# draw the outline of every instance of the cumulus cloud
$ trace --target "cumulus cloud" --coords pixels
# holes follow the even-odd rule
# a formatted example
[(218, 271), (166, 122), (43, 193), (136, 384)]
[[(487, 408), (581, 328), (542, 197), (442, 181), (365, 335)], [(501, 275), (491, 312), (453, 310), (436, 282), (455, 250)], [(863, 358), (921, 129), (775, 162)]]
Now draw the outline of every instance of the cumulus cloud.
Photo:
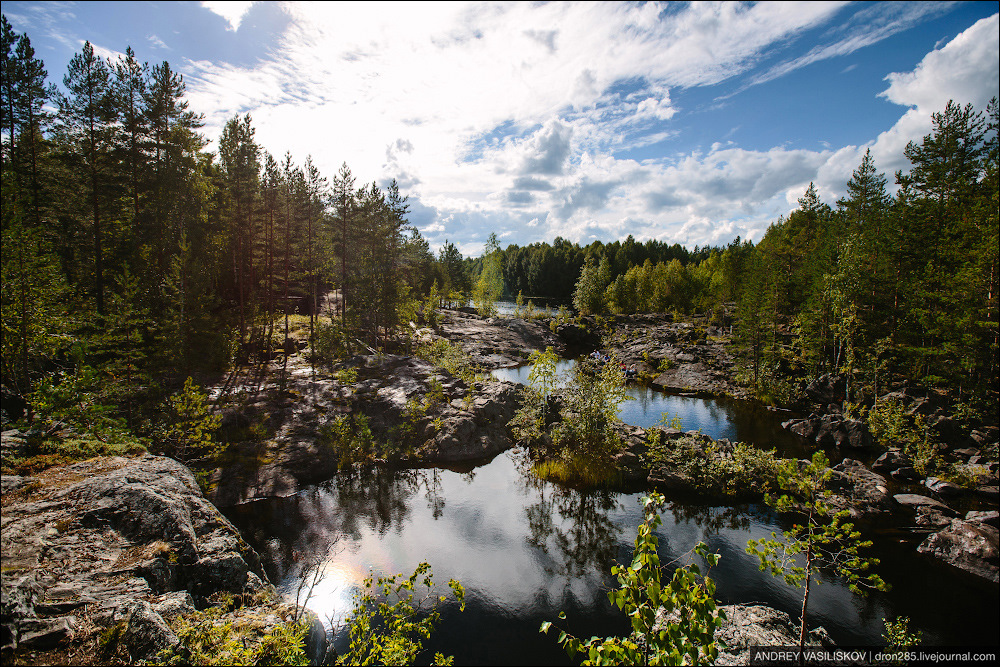
[(899, 105), (911, 107), (892, 128), (880, 134), (872, 147), (873, 156), (879, 166), (889, 172), (909, 167), (902, 152), (909, 140), (918, 141), (932, 130), (932, 113), (943, 111), (950, 99), (962, 105), (970, 103), (984, 111), (990, 99), (1000, 93), (1000, 15), (995, 15), (981, 19), (940, 48), (929, 52), (911, 72), (890, 73), (886, 78), (890, 86), (879, 95)]
[[(491, 230), (521, 244), (558, 235), (580, 241), (602, 234), (655, 238), (700, 245), (762, 234), (769, 221), (790, 210), (811, 180), (831, 202), (859, 162), (865, 146), (832, 147), (825, 150), (745, 150), (730, 142), (713, 144), (709, 151), (635, 161), (615, 156), (676, 137), (681, 108), (671, 91), (716, 84), (745, 74), (780, 55), (791, 41), (815, 28), (828, 27), (818, 46), (763, 70), (754, 81), (781, 76), (819, 60), (852, 53), (948, 9), (927, 3), (877, 4), (853, 12), (847, 22), (833, 23), (845, 10), (842, 2), (774, 3), (695, 3), (679, 6), (656, 3), (435, 4), (293, 3), (283, 7), (292, 20), (275, 47), (251, 67), (222, 62), (188, 61), (183, 67), (192, 107), (206, 113), (206, 133), (213, 138), (233, 114), (252, 112), (258, 140), (266, 147), (300, 156), (311, 153), (323, 173), (332, 174), (346, 160), (361, 183), (395, 178), (412, 200), (411, 216), (434, 247), (448, 237), (465, 253), (477, 254)], [(949, 97), (981, 103), (966, 96), (978, 87), (986, 97), (997, 82), (996, 16), (981, 21), (931, 54), (912, 72), (889, 75), (885, 99), (911, 107), (894, 127), (871, 143), (880, 168), (888, 169), (907, 141), (927, 133), (929, 113), (941, 109)], [(237, 28), (250, 6), (224, 9), (203, 3)]]

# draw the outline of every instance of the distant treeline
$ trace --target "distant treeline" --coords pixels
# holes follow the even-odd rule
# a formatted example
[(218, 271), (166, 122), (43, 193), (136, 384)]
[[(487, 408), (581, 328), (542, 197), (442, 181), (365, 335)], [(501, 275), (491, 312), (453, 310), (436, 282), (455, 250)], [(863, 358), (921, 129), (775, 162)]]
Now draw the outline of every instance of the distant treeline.
[[(584, 247), (558, 236), (551, 245), (546, 242), (534, 243), (523, 247), (513, 244), (499, 251), (504, 284), (504, 297), (513, 298), (520, 294), (569, 301), (573, 298), (578, 278), (587, 257), (606, 258), (612, 279), (645, 262), (666, 263), (676, 260), (685, 265), (707, 258), (711, 250), (707, 248), (690, 251), (676, 243), (670, 244), (655, 240), (639, 243), (630, 234), (625, 240), (606, 243), (597, 240)], [(483, 257), (465, 260), (470, 276), (477, 277), (482, 269)]]

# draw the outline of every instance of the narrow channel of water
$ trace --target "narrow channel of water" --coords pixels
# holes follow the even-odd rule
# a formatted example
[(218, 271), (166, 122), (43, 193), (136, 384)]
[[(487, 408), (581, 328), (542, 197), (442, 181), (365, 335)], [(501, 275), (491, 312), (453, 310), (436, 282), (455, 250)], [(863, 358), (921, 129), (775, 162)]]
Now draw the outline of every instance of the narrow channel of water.
[[(623, 403), (617, 415), (625, 423), (645, 428), (658, 424), (663, 417), (680, 417), (683, 430), (699, 429), (714, 439), (726, 438), (734, 442), (748, 442), (767, 449), (775, 448), (783, 456), (805, 456), (806, 450), (798, 437), (781, 427), (781, 422), (790, 418), (789, 413), (773, 411), (758, 403), (723, 397), (703, 397), (669, 394), (654, 390), (645, 385), (629, 382), (625, 388), (630, 399)], [(531, 365), (492, 370), (494, 378), (527, 385)], [(560, 359), (556, 365), (557, 374), (566, 378), (578, 362), (569, 359)]]
[[(443, 593), (449, 578), (460, 579), (468, 593), (465, 613), (450, 604), (426, 649), (455, 655), (456, 664), (569, 664), (554, 637), (539, 634), (539, 623), (550, 620), (580, 637), (628, 633), (628, 623), (606, 597), (613, 560), (630, 561), (636, 527), (641, 519), (640, 494), (564, 489), (529, 476), (514, 451), (465, 473), (439, 469), (363, 471), (333, 479), (287, 498), (260, 501), (232, 508), (226, 513), (260, 553), (271, 579), (293, 599), (303, 564), (318, 556), (327, 572), (308, 604), (316, 613), (338, 625), (350, 610), (352, 595), (367, 574), (410, 573), (422, 561), (429, 562)], [(891, 527), (874, 530), (875, 554), (883, 561), (877, 570), (894, 588), (862, 598), (851, 593), (843, 583), (823, 576), (810, 595), (810, 625), (823, 625), (841, 645), (882, 645), (883, 619), (907, 614), (928, 644), (997, 644), (1000, 621), (997, 588), (916, 553), (919, 536)], [(802, 593), (759, 571), (757, 559), (744, 553), (746, 542), (786, 528), (768, 508), (754, 505), (721, 507), (673, 499), (659, 531), (661, 560), (682, 562), (700, 540), (723, 557), (712, 573), (721, 603), (762, 602), (797, 617)], [(681, 415), (685, 429), (701, 429), (707, 434), (771, 447), (782, 417), (735, 402), (672, 396), (633, 386), (634, 392), (647, 394), (627, 403), (623, 418), (643, 426), (657, 422), (664, 411)], [(527, 368), (498, 371), (497, 375), (526, 383)], [(335, 642), (341, 651), (348, 645), (347, 631), (340, 625)], [(566, 611), (567, 621), (558, 622), (559, 611)]]

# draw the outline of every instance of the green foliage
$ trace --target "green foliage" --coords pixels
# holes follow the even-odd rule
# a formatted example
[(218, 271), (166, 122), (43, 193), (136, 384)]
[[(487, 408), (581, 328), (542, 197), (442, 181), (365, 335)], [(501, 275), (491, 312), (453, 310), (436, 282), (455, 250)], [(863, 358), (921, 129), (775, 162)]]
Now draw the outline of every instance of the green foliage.
[(324, 362), (330, 364), (349, 356), (348, 337), (346, 332), (339, 319), (328, 322), (318, 322), (314, 332), (314, 340), (312, 352), (314, 362)]
[[(795, 524), (779, 538), (773, 531), (770, 538), (748, 540), (747, 553), (758, 556), (761, 570), (783, 579), (787, 585), (804, 588), (800, 624), (799, 649), (804, 649), (807, 625), (807, 608), (811, 583), (821, 567), (846, 581), (853, 592), (864, 595), (865, 589), (887, 590), (888, 586), (877, 574), (869, 572), (870, 567), (879, 565), (879, 559), (864, 556), (863, 551), (872, 545), (871, 541), (862, 540), (852, 524), (844, 521), (851, 514), (846, 510), (834, 513), (823, 500), (830, 492), (823, 487), (832, 474), (824, 453), (817, 452), (809, 463), (804, 465), (793, 459), (782, 461), (778, 468), (778, 486), (787, 493), (777, 497), (767, 496), (766, 501), (780, 512), (794, 512), (805, 516), (805, 522)], [(798, 565), (800, 554), (805, 564)]]
[[(361, 590), (354, 595), (354, 607), (346, 621), (350, 631), (350, 647), (346, 653), (338, 657), (337, 665), (409, 665), (415, 662), (422, 648), (423, 640), (429, 638), (442, 617), (438, 607), (449, 599), (444, 595), (435, 595), (430, 565), (422, 561), (408, 578), (400, 574), (375, 579), (372, 575), (365, 578)], [(465, 608), (465, 590), (457, 580), (451, 579), (448, 584), (462, 612)], [(436, 653), (433, 664), (451, 664), (453, 659)]]
[(919, 645), (922, 640), (922, 631), (910, 631), (910, 618), (905, 616), (901, 616), (890, 622), (889, 618), (884, 619), (884, 627), (883, 638), (886, 642), (886, 648), (890, 650), (907, 650)]
[[(616, 637), (579, 639), (562, 630), (557, 639), (571, 658), (583, 653), (583, 665), (691, 665), (712, 663), (719, 653), (714, 640), (715, 631), (726, 618), (714, 599), (715, 584), (707, 575), (703, 576), (697, 564), (677, 568), (669, 582), (662, 582), (662, 568), (657, 551), (658, 541), (654, 531), (661, 523), (659, 512), (666, 500), (655, 492), (644, 498), (644, 520), (638, 527), (633, 560), (629, 565), (617, 564), (612, 567), (612, 573), (617, 579), (619, 587), (609, 592), (609, 600), (627, 615), (633, 627), (628, 637)], [(702, 542), (693, 549), (711, 567), (718, 563), (720, 555), (709, 553)], [(542, 622), (539, 632), (548, 633), (552, 626), (552, 622)]]
[(606, 308), (605, 297), (605, 290), (612, 278), (610, 265), (606, 257), (602, 257), (599, 261), (592, 255), (588, 255), (586, 259), (575, 288), (573, 298), (573, 304), (581, 315), (598, 314), (605, 312)]
[(230, 604), (223, 604), (178, 617), (170, 624), (180, 643), (161, 652), (151, 664), (171, 665), (309, 665), (309, 659), (305, 652), (305, 638), (309, 630), (309, 622), (304, 620), (276, 624), (266, 632), (260, 632), (260, 616), (272, 613), (271, 609), (240, 614), (231, 614)]
[(35, 413), (35, 424), (48, 433), (67, 427), (80, 434), (87, 434), (96, 439), (105, 442), (121, 442), (133, 439), (123, 419), (117, 416), (115, 406), (106, 403), (105, 392), (107, 384), (100, 371), (90, 366), (82, 365), (75, 372), (42, 377), (27, 400)]
[(167, 414), (168, 422), (161, 445), (163, 452), (184, 461), (196, 459), (215, 459), (225, 449), (225, 445), (216, 441), (214, 433), (219, 427), (222, 420), (221, 415), (212, 414), (207, 395), (201, 390), (189, 375), (182, 389), (167, 400)]
[(933, 473), (942, 462), (935, 460), (936, 445), (929, 427), (922, 414), (916, 413), (912, 415), (907, 414), (904, 406), (897, 399), (888, 399), (877, 402), (867, 413), (867, 425), (876, 441), (886, 446), (899, 445), (904, 453), (913, 461), (914, 469), (925, 475)]
[(468, 354), (458, 345), (444, 339), (438, 339), (429, 344), (418, 347), (415, 351), (415, 355), (447, 371), (452, 375), (461, 379), (469, 385), (485, 377), (474, 364)]
[(373, 458), (381, 458), (387, 455), (386, 448), (380, 447), (372, 434), (367, 416), (358, 412), (349, 415), (339, 414), (328, 424), (322, 425), (319, 430), (319, 443), (332, 450), (339, 459), (339, 467), (344, 468), (356, 463), (369, 461)]
[(614, 436), (613, 426), (618, 420), (617, 415), (622, 403), (630, 398), (626, 391), (624, 374), (616, 360), (612, 359), (599, 369), (588, 368), (587, 364), (577, 364), (570, 376), (568, 384), (562, 393), (565, 404), (563, 418), (553, 435), (556, 441), (573, 447), (575, 451), (588, 455), (592, 458), (600, 458), (619, 444)]
[(491, 233), (486, 245), (484, 252), (482, 269), (479, 279), (473, 289), (473, 301), (481, 317), (495, 317), (497, 313), (496, 302), (503, 293), (504, 288), (499, 243), (495, 233)]
[[(705, 442), (697, 436), (685, 435), (678, 438), (667, 438), (657, 429), (650, 429), (647, 434), (647, 450), (643, 458), (649, 467), (661, 467), (678, 473), (690, 480), (695, 489), (702, 493), (733, 498), (743, 496), (754, 497), (777, 489), (778, 469), (780, 462), (773, 451), (760, 449), (747, 443), (735, 443), (730, 450), (722, 448), (715, 442)], [(668, 427), (680, 430), (680, 420), (676, 416)]]
[(358, 377), (358, 373), (357, 368), (351, 367), (340, 369), (336, 374), (337, 379), (343, 386), (349, 386), (357, 383)]

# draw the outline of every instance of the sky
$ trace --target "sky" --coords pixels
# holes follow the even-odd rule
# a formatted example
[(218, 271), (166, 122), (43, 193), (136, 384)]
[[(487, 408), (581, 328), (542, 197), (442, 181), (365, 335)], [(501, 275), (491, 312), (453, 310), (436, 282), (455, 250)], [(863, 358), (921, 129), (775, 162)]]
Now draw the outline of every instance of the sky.
[(101, 55), (114, 58), (131, 45), (140, 61), (167, 62), (184, 77), (191, 110), (204, 114), (203, 135), (213, 142), (233, 115), (251, 113), (258, 143), (279, 159), (287, 150), (300, 165), (308, 155), (330, 181), (344, 162), (360, 183), (397, 181), (410, 203), (409, 219), (436, 250), (447, 238), (467, 256), (480, 254), (488, 234), (495, 231), (503, 247), (564, 238), (577, 242), (655, 239), (692, 248), (762, 237), (769, 224), (791, 211), (812, 181), (824, 201), (833, 205), (868, 149), (892, 186), (896, 170), (909, 168), (902, 149), (931, 131), (931, 113), (942, 111), (950, 99), (982, 109), (1000, 92), (1000, 28), (997, 2), (556, 3), (100, 2), (3, 2), (3, 11), (17, 32), (27, 32), (53, 83), (61, 84), (68, 62), (88, 40)]

